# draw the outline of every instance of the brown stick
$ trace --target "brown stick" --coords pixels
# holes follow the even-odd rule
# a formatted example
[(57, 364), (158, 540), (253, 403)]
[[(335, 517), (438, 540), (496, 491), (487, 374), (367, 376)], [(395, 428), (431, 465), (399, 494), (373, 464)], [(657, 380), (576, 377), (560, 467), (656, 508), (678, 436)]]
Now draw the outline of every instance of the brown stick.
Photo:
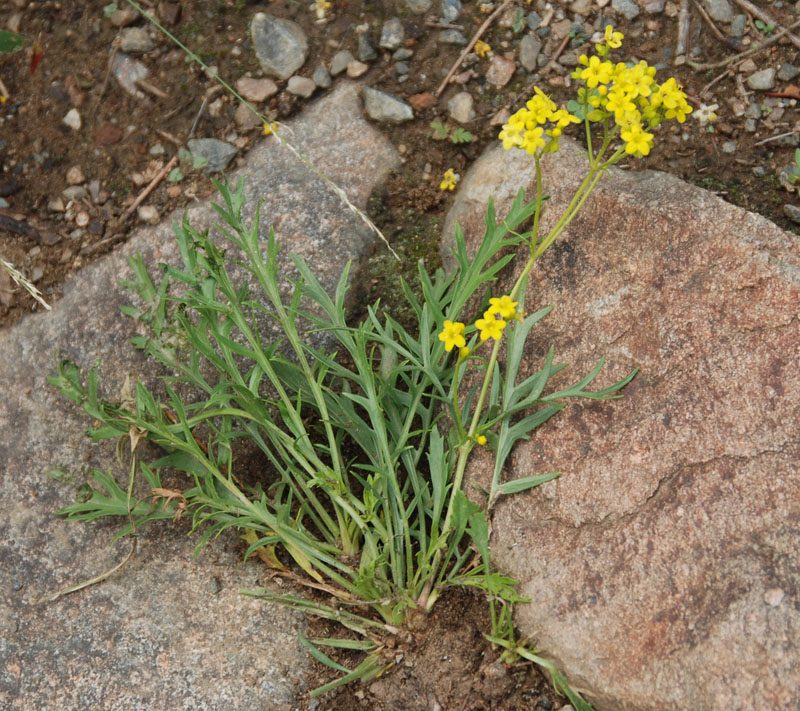
[(721, 61), (712, 63), (702, 64), (696, 63), (690, 60), (686, 60), (686, 64), (697, 71), (704, 71), (724, 67), (730, 64), (735, 63), (770, 46), (794, 29), (800, 25), (800, 19), (798, 21), (777, 33), (763, 42), (745, 51)]
[(138, 79), (135, 83), (142, 89), (161, 99), (165, 99), (169, 97), (169, 94), (152, 84), (142, 79)]
[(465, 58), (496, 17), (511, 4), (515, 0), (505, 0), (484, 22), (477, 31), (471, 40), (450, 70), (436, 91), (435, 95), (438, 99)]
[[(778, 23), (765, 12), (747, 0), (735, 0), (736, 3), (743, 9), (752, 15), (766, 23), (774, 25), (776, 28), (780, 27), (780, 23)], [(800, 38), (795, 35), (788, 32), (792, 28), (797, 26), (796, 24), (787, 29), (788, 38), (796, 47), (800, 48)]]
[(703, 19), (709, 26), (715, 35), (723, 44), (728, 45), (727, 39), (714, 23), (713, 21), (701, 4), (698, 0), (693, 0), (693, 4), (695, 8), (700, 14)]
[(682, 64), (686, 61), (685, 55), (687, 50), (690, 21), (690, 15), (689, 0), (681, 0), (678, 24), (678, 30), (675, 55), (676, 53), (675, 66)]
[(119, 219), (119, 223), (123, 223), (149, 195), (168, 174), (175, 166), (178, 162), (178, 156), (176, 155), (166, 165), (153, 179), (147, 187), (143, 190), (132, 204), (124, 211)]

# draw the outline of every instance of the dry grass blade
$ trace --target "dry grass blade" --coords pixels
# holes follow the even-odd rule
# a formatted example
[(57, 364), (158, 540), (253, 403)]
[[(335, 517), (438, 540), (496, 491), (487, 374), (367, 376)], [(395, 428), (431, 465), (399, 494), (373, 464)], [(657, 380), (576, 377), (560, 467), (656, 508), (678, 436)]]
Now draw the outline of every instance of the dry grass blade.
[(11, 277), (17, 284), (23, 288), (38, 302), (47, 310), (51, 310), (51, 306), (45, 301), (40, 291), (19, 271), (9, 262), (0, 257), (0, 267), (6, 270)]

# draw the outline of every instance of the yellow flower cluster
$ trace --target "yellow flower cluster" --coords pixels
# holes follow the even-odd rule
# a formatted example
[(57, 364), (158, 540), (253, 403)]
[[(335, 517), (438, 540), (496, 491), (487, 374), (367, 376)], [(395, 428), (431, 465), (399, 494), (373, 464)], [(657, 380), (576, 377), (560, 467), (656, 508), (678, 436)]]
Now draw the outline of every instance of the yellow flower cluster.
[[(482, 317), (476, 320), (475, 325), (482, 343), (489, 339), (500, 340), (509, 319), (519, 318), (516, 308), (518, 302), (512, 301), (510, 296), (505, 295), (490, 299), (490, 307), (484, 313)], [(439, 340), (444, 342), (446, 351), (450, 352), (454, 347), (459, 349), (461, 359), (467, 357), (471, 351), (466, 346), (466, 340), (464, 334), (466, 326), (462, 323), (445, 320), (443, 329), (438, 335)]]
[[(612, 117), (618, 128), (627, 154), (639, 157), (647, 155), (652, 148), (653, 134), (648, 132), (665, 119), (675, 119), (681, 124), (692, 110), (682, 89), (672, 77), (660, 86), (655, 79), (656, 69), (643, 61), (631, 66), (607, 60), (610, 49), (617, 49), (622, 45), (623, 34), (615, 31), (609, 24), (605, 29), (603, 42), (596, 45), (597, 55), (590, 57), (583, 55), (579, 58), (580, 65), (571, 76), (585, 84), (578, 92), (578, 99), (587, 119), (592, 122), (600, 122)], [(537, 87), (535, 94), (524, 107), (511, 116), (499, 135), (506, 150), (516, 147), (537, 155), (558, 150), (558, 138), (565, 127), (572, 123), (580, 123), (581, 119), (563, 109), (557, 109), (556, 104)]]
[(504, 125), (499, 135), (506, 150), (516, 147), (526, 150), (530, 154), (553, 152), (558, 150), (558, 139), (565, 127), (572, 123), (580, 123), (580, 119), (563, 109), (558, 109), (555, 103), (537, 87), (534, 95), (524, 107), (511, 116), (508, 123)]
[(692, 109), (687, 102), (685, 94), (673, 77), (660, 85), (655, 80), (656, 69), (643, 61), (631, 66), (621, 63), (614, 63), (606, 59), (610, 48), (619, 48), (624, 36), (609, 25), (605, 31), (605, 44), (596, 45), (599, 56), (588, 57), (583, 54), (579, 59), (580, 65), (571, 76), (586, 85), (578, 91), (579, 102), (584, 106), (588, 121), (599, 122), (611, 117), (619, 128), (627, 154), (639, 157), (647, 155), (651, 150), (653, 135), (646, 130), (654, 128), (665, 119), (676, 119), (682, 124)]

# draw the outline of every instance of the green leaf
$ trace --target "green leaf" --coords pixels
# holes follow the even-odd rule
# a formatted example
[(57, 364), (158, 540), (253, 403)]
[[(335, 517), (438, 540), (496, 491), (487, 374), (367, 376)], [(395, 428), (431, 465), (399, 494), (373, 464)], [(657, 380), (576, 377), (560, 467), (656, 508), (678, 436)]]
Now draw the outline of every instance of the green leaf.
[(171, 170), (167, 178), (168, 182), (179, 182), (183, 180), (185, 176), (181, 171), (180, 167), (177, 166)]
[(553, 472), (547, 474), (528, 476), (506, 482), (496, 487), (496, 492), (501, 495), (506, 495), (521, 492), (557, 478), (560, 476), (561, 472)]
[(104, 17), (108, 19), (116, 13), (118, 9), (117, 3), (113, 2), (108, 4), (103, 7), (103, 13)]
[(461, 127), (457, 127), (452, 130), (450, 137), (451, 142), (455, 144), (468, 143), (475, 140), (475, 136), (465, 129)]
[(22, 46), (26, 38), (22, 35), (5, 30), (0, 30), (0, 53), (9, 53), (13, 52)]
[(55, 480), (66, 483), (70, 483), (74, 480), (74, 476), (63, 466), (58, 466), (48, 471), (45, 475)]
[(449, 127), (445, 124), (439, 121), (435, 121), (430, 124), (430, 127), (435, 131), (432, 137), (436, 140), (443, 140), (447, 139), (449, 132)]

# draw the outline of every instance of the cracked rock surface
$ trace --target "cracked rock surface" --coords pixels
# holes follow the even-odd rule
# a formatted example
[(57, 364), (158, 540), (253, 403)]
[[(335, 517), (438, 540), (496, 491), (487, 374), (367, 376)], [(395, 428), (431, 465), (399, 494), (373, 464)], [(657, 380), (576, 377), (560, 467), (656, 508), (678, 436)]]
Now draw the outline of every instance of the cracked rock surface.
[[(552, 303), (555, 310), (534, 329), (520, 377), (540, 369), (550, 343), (556, 347), (555, 361), (571, 365), (552, 381), (554, 387), (578, 381), (604, 355), (608, 361), (594, 389), (607, 386), (637, 367), (642, 369), (620, 400), (574, 402), (516, 449), (504, 476), (512, 478), (561, 470), (561, 479), (500, 502), (494, 518), (493, 560), (522, 583), (520, 592), (534, 602), (517, 607), (517, 620), (524, 632), (561, 665), (574, 685), (587, 689), (598, 710), (655, 711), (696, 708), (709, 711), (794, 708), (800, 698), (800, 567), (800, 375), (796, 366), (800, 348), (800, 243), (794, 235), (707, 192), (660, 172), (611, 170), (563, 236), (533, 270), (524, 302), (528, 313)], [(482, 234), (485, 199), (494, 194), (501, 220), (519, 184), (534, 196), (533, 161), (522, 151), (505, 152), (498, 146), (488, 151), (466, 174), (444, 232), (447, 242), (458, 219), (473, 250)], [(587, 169), (576, 144), (563, 140), (561, 152), (545, 159), (545, 191), (551, 194), (544, 216), (544, 234), (560, 215)], [(492, 472), (479, 460), (471, 470), (472, 482), (487, 487)]]

